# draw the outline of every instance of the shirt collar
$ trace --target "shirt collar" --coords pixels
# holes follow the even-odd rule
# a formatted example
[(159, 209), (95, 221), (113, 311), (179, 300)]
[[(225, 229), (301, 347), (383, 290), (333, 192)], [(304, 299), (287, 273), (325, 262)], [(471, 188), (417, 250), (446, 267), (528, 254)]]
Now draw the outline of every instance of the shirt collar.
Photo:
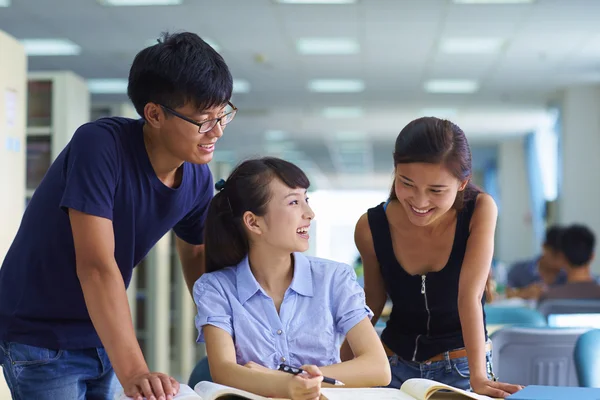
[(313, 296), (313, 287), (312, 272), (310, 266), (310, 262), (307, 257), (302, 254), (296, 252), (294, 255), (294, 263), (295, 261), (294, 270), (294, 276), (290, 286), (290, 288), (300, 295), (311, 297)]
[(262, 289), (259, 284), (256, 280), (250, 268), (249, 264), (248, 255), (238, 265), (236, 269), (236, 280), (237, 284), (239, 301), (242, 305), (251, 297), (258, 291)]
[[(289, 288), (301, 295), (311, 297), (313, 296), (313, 291), (312, 272), (310, 266), (310, 262), (307, 257), (300, 253), (294, 253), (294, 275)], [(238, 265), (236, 269), (236, 280), (238, 291), (238, 299), (242, 305), (246, 302), (258, 291), (262, 291), (262, 289), (251, 271), (249, 263), (248, 255)]]

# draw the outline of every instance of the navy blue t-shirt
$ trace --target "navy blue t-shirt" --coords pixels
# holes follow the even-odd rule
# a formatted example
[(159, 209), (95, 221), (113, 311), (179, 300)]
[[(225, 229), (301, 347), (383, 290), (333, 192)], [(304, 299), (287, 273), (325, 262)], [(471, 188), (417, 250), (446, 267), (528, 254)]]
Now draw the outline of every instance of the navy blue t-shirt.
[(143, 121), (123, 118), (106, 118), (84, 125), (77, 130), (70, 142), (53, 163), (34, 194), (24, 214), (21, 225), (0, 269), (0, 340), (11, 341), (52, 349), (77, 349), (103, 346), (91, 322), (76, 271), (74, 243), (67, 209), (71, 208), (89, 214), (113, 220), (115, 242), (115, 258), (127, 287), (131, 279), (133, 267), (139, 263), (158, 240), (171, 229), (183, 240), (192, 244), (202, 244), (205, 217), (213, 192), (212, 176), (207, 165), (183, 164), (183, 175), (180, 187), (173, 189), (164, 185), (155, 174), (146, 151), (143, 138)]

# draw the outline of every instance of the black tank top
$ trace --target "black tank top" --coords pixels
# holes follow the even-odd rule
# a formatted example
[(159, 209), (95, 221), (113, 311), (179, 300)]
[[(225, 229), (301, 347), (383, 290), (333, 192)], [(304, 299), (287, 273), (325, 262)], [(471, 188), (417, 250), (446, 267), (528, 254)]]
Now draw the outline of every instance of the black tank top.
[[(459, 278), (468, 240), (470, 222), (475, 206), (475, 199), (466, 202), (457, 215), (456, 229), (451, 254), (445, 267), (440, 272), (430, 272), (425, 275), (409, 275), (401, 266), (394, 255), (390, 230), (383, 203), (368, 210), (368, 220), (372, 235), (375, 251), (388, 294), (393, 304), (391, 315), (381, 336), (383, 343), (397, 355), (406, 360), (421, 362), (446, 351), (464, 347), (464, 343), (458, 311), (458, 296)], [(482, 296), (482, 307), (486, 297)]]

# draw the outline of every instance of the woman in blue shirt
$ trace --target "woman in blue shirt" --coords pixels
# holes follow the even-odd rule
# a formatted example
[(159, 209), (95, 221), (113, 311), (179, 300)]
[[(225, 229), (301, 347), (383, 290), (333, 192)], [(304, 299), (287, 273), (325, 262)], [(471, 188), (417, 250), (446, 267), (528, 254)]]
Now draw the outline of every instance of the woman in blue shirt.
[[(354, 387), (387, 385), (391, 378), (390, 368), (382, 345), (370, 322), (373, 314), (366, 305), (364, 292), (357, 282), (353, 268), (344, 264), (305, 256), (301, 253), (308, 249), (310, 224), (314, 216), (306, 196), (309, 180), (297, 166), (278, 158), (263, 158), (244, 162), (233, 171), (227, 182), (222, 181), (217, 184), (218, 192), (209, 206), (206, 222), (206, 273), (194, 285), (194, 297), (198, 310), (196, 325), (199, 331), (198, 341), (205, 341), (211, 374), (215, 382), (267, 396), (297, 399), (318, 399), (323, 375), (334, 378)], [(356, 358), (340, 364), (339, 348), (345, 336)], [(309, 373), (296, 376), (277, 371), (280, 363), (302, 368)]]

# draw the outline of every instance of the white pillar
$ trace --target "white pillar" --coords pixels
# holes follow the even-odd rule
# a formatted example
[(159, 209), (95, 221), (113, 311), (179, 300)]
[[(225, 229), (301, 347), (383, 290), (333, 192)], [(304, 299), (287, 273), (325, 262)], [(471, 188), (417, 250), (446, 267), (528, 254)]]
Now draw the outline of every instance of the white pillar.
[(530, 191), (528, 183), (524, 144), (523, 138), (511, 139), (501, 142), (498, 147), (498, 179), (500, 206), (496, 234), (496, 257), (503, 262), (511, 263), (520, 260), (534, 257), (540, 250), (536, 243), (531, 222)]
[(175, 273), (176, 281), (176, 291), (175, 302), (177, 334), (175, 338), (175, 351), (176, 363), (182, 380), (187, 381), (191, 372), (197, 361), (195, 351), (195, 342), (196, 336), (194, 319), (196, 312), (196, 308), (185, 281), (179, 257), (174, 257), (176, 260), (176, 275)]
[(147, 261), (146, 265), (148, 277), (148, 284), (146, 292), (147, 317), (147, 333), (148, 343), (146, 353), (146, 358), (151, 370), (165, 373), (169, 373), (170, 367), (170, 328), (171, 324), (170, 317), (170, 257), (171, 253), (170, 244), (170, 234), (166, 233), (158, 242), (147, 255)]
[[(562, 105), (562, 118), (560, 155), (562, 159), (560, 167), (561, 177), (561, 185), (558, 196), (558, 222), (562, 224), (580, 223), (589, 227), (596, 234), (596, 254), (600, 253), (598, 244), (600, 240), (600, 212), (598, 207), (600, 196), (600, 134), (600, 86), (575, 86), (567, 89), (564, 94)], [(593, 265), (593, 273), (600, 274), (600, 263), (597, 256)]]
[(0, 266), (13, 240), (21, 221), (25, 204), (25, 162), (26, 140), (25, 134), (26, 126), (26, 82), (27, 60), (23, 46), (14, 38), (0, 31), (0, 181), (4, 185), (0, 197)]

